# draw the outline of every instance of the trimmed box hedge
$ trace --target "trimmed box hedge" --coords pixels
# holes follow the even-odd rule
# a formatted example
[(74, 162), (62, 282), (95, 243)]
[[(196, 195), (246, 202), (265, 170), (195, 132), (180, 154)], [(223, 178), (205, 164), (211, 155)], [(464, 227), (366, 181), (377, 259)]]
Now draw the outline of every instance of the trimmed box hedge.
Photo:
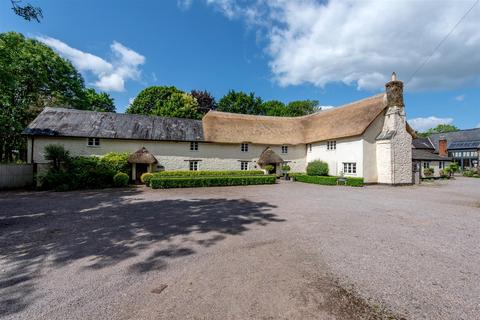
[[(296, 175), (295, 177), (295, 181), (323, 185), (337, 185), (337, 179), (339, 179), (339, 177), (331, 176), (316, 176), (300, 175)], [(342, 178), (347, 180), (346, 181), (346, 185), (349, 186), (360, 187), (364, 185), (364, 181), (363, 178), (345, 177)]]
[(214, 176), (210, 177), (206, 176), (194, 177), (153, 177), (150, 181), (150, 186), (154, 189), (179, 188), (198, 187), (228, 186), (245, 185), (275, 184), (277, 178), (273, 175), (264, 175), (260, 176)]
[(187, 177), (210, 176), (254, 176), (265, 175), (264, 171), (260, 170), (247, 170), (215, 171), (193, 171), (179, 170), (177, 171), (162, 171), (154, 173), (154, 177)]

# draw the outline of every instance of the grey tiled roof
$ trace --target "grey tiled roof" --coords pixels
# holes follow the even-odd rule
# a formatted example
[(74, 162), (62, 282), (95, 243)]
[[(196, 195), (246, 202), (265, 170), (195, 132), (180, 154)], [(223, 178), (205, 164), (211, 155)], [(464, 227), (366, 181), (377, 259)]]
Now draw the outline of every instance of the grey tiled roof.
[(443, 157), (438, 155), (429, 150), (423, 149), (414, 149), (416, 148), (412, 149), (412, 159), (415, 160), (419, 160), (440, 161), (449, 161), (452, 159), (448, 157)]
[(417, 149), (434, 149), (434, 147), (431, 142), (428, 138), (418, 138), (412, 140), (413, 147)]
[(202, 121), (198, 120), (152, 116), (114, 113), (86, 111), (62, 108), (45, 108), (29, 125), (23, 133), (27, 135), (44, 136), (96, 137), (102, 138), (177, 141), (204, 141)]
[(449, 144), (453, 142), (466, 141), (479, 141), (480, 139), (480, 128), (476, 128), (474, 129), (462, 130), (453, 132), (433, 134), (430, 137), (431, 140), (437, 150), (438, 150), (438, 141), (443, 137), (447, 140), (447, 144)]

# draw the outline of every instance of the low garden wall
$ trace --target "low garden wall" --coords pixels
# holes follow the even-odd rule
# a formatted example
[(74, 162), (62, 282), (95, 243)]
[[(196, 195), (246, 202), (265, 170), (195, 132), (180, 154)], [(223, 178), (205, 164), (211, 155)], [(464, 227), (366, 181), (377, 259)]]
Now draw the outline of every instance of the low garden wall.
[(10, 189), (27, 187), (33, 185), (33, 164), (0, 164), (0, 189)]

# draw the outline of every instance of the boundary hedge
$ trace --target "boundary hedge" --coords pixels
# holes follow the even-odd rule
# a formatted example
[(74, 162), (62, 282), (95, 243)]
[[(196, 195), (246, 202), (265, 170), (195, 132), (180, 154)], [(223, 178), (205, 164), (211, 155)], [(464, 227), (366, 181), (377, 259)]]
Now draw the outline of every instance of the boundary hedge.
[(276, 184), (276, 177), (273, 175), (264, 175), (262, 176), (234, 176), (198, 177), (165, 177), (161, 178), (157, 177), (153, 177), (150, 181), (150, 186), (154, 189), (179, 188), (198, 187), (228, 186), (245, 185)]
[[(337, 181), (338, 177), (332, 176), (316, 176), (300, 175), (296, 175), (295, 177), (295, 181), (323, 185), (337, 185)], [(365, 184), (363, 178), (348, 177), (344, 177), (346, 180), (346, 185), (349, 186), (357, 187), (361, 187)]]
[(155, 177), (188, 177), (211, 176), (254, 176), (265, 175), (264, 171), (260, 170), (247, 170), (215, 171), (197, 171), (179, 170), (177, 171), (162, 171), (153, 173)]

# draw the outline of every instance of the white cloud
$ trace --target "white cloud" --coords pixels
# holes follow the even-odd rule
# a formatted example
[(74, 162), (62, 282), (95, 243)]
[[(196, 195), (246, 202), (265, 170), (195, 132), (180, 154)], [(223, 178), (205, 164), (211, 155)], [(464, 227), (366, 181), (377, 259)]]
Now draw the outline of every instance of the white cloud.
[(319, 109), (322, 110), (326, 110), (336, 108), (333, 106), (329, 105), (327, 106), (319, 106)]
[[(441, 5), (434, 1), (418, 1), (413, 4), (409, 1), (375, 1), (333, 0), (329, 1), (311, 0), (254, 0), (250, 1), (230, 0), (203, 0), (209, 5), (213, 6), (229, 18), (242, 17), (250, 27), (264, 32), (266, 50), (270, 57), (270, 66), (274, 78), (279, 84), (284, 86), (308, 83), (321, 87), (329, 83), (339, 82), (370, 90), (382, 88), (392, 71), (396, 71), (401, 80), (407, 80), (473, 4), (471, 1), (460, 2), (453, 0), (442, 1)], [(409, 84), (409, 89), (440, 89), (457, 87), (467, 83), (480, 83), (480, 33), (477, 28), (480, 17), (480, 5), (477, 5), (461, 23), (412, 80)]]
[(463, 102), (464, 101), (466, 96), (464, 95), (460, 95), (458, 96), (457, 97), (456, 95), (455, 100), (459, 102)]
[(478, 123), (476, 127), (476, 128), (480, 128), (480, 123)]
[(70, 47), (66, 43), (54, 38), (42, 36), (36, 38), (51, 47), (61, 55), (72, 62), (72, 63), (80, 72), (90, 72), (98, 78), (94, 83), (95, 86), (106, 91), (125, 91), (125, 81), (130, 80), (139, 80), (141, 72), (139, 68), (145, 61), (145, 57), (121, 44), (121, 43), (114, 41), (110, 47), (114, 57), (109, 61), (92, 54)]
[(191, 6), (193, 2), (193, 0), (177, 0), (177, 4), (180, 8), (184, 10), (188, 10)]
[(452, 118), (439, 118), (434, 116), (430, 116), (430, 117), (423, 118), (421, 117), (408, 120), (408, 123), (416, 130), (420, 132), (422, 132), (426, 131), (431, 128), (433, 128), (441, 124), (452, 124), (454, 119)]

